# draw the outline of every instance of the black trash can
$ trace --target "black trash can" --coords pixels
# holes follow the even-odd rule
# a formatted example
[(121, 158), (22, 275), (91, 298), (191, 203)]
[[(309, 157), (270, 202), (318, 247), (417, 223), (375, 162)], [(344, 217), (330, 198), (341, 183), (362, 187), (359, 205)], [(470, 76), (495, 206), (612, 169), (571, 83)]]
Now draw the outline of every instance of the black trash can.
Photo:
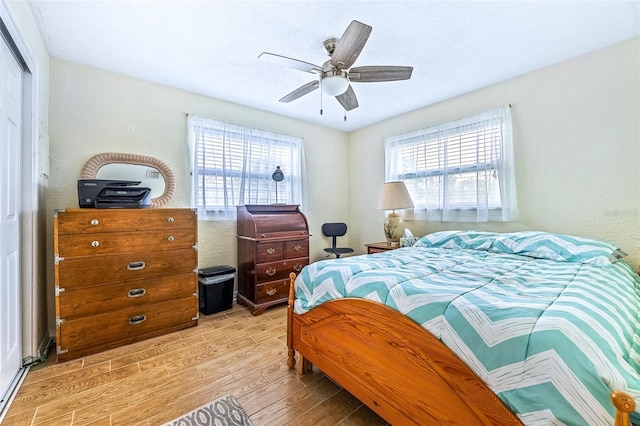
[(203, 314), (208, 315), (229, 309), (231, 309), (233, 300), (233, 292), (235, 277), (235, 268), (225, 265), (221, 265), (200, 269), (198, 270), (199, 282), (199, 309)]

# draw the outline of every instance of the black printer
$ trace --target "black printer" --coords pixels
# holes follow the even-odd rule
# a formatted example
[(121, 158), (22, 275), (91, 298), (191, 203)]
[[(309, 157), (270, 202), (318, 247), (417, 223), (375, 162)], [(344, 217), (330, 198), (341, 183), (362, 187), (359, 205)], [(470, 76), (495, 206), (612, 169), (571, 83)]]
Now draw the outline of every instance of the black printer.
[(139, 187), (135, 185), (141, 185), (141, 181), (112, 180), (104, 179), (86, 179), (82, 180), (78, 180), (78, 195), (80, 208), (149, 208), (151, 205), (151, 189), (147, 187)]

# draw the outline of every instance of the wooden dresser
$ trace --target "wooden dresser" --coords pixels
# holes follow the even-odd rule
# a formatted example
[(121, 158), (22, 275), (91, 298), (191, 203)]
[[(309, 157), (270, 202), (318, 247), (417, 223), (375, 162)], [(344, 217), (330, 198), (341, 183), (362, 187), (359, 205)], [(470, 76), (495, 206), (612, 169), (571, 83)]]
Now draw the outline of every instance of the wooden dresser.
[(247, 305), (251, 310), (253, 315), (261, 314), (270, 306), (287, 302), (289, 287), (289, 272), (299, 273), (302, 268), (309, 263), (309, 236), (307, 219), (297, 205), (270, 204), (272, 205), (249, 205), (237, 207), (238, 303)]
[(55, 211), (54, 221), (56, 340), (58, 359), (64, 361), (151, 337), (197, 325), (198, 318), (197, 277), (197, 215), (193, 209), (67, 209)]

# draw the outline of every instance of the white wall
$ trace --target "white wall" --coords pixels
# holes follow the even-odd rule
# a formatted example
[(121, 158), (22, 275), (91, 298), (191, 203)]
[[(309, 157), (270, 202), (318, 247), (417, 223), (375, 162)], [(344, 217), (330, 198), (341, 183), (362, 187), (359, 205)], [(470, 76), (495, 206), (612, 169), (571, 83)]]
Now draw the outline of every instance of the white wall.
[[(51, 165), (48, 209), (52, 213), (47, 227), (51, 236), (53, 209), (78, 208), (76, 185), (85, 162), (94, 155), (104, 152), (132, 153), (156, 157), (171, 167), (176, 178), (176, 195), (167, 207), (191, 207), (190, 195), (190, 174), (187, 141), (187, 113), (201, 115), (254, 128), (303, 137), (306, 160), (308, 203), (303, 210), (309, 221), (310, 229), (311, 261), (324, 258), (323, 248), (331, 242), (321, 234), (321, 224), (329, 221), (346, 220), (348, 211), (347, 182), (348, 135), (343, 132), (307, 123), (282, 116), (198, 95), (57, 59), (51, 59), (51, 100), (50, 125)], [(236, 222), (199, 222), (199, 267), (227, 264), (236, 267)], [(53, 324), (53, 292), (49, 291), (49, 324)]]
[(600, 239), (617, 244), (629, 253), (628, 261), (637, 268), (639, 259), (640, 227), (640, 39), (631, 41), (428, 107), (365, 128), (350, 134), (350, 244), (361, 247), (365, 243), (384, 240), (382, 229), (384, 212), (376, 210), (377, 197), (384, 179), (383, 137), (418, 129), (470, 115), (499, 105), (512, 104), (519, 215), (519, 221), (511, 223), (474, 224), (407, 221), (415, 236), (446, 229), (482, 229), (500, 231), (531, 229), (565, 233)]

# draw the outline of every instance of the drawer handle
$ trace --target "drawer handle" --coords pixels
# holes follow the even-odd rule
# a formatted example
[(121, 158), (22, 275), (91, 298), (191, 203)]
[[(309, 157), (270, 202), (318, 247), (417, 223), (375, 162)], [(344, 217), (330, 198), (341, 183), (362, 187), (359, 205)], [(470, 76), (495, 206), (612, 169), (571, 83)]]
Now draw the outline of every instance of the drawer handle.
[(266, 292), (267, 295), (270, 296), (274, 296), (272, 295), (276, 294), (277, 290), (276, 289), (272, 287), (273, 288), (269, 288)]
[(173, 242), (174, 240), (174, 236), (171, 236), (171, 235), (167, 238), (169, 242)]
[(146, 320), (146, 316), (144, 315), (138, 315), (136, 316), (130, 317), (128, 322), (132, 325), (139, 324), (145, 321)]
[(297, 272), (300, 272), (303, 267), (304, 266), (300, 263), (296, 263), (298, 264), (295, 264), (293, 269)]
[(294, 247), (294, 251), (299, 251), (303, 248), (299, 245), (295, 245)]
[(276, 274), (277, 270), (274, 268), (269, 268), (265, 271), (268, 276), (272, 276)]
[(92, 241), (91, 245), (93, 246), (91, 247), (98, 247), (100, 245), (99, 241)]
[(275, 253), (277, 251), (273, 248), (271, 247), (266, 250), (267, 254), (271, 255)]
[(168, 222), (172, 223), (174, 222), (174, 218), (173, 217), (169, 217), (168, 220)]
[(100, 222), (96, 219), (92, 219), (94, 220), (91, 220), (90, 224), (94, 226), (97, 226), (99, 223)]
[(146, 294), (146, 290), (143, 288), (136, 288), (138, 289), (133, 289), (129, 290), (128, 295), (129, 298), (135, 298), (144, 296)]
[(136, 262), (132, 262), (128, 264), (127, 269), (131, 271), (140, 270), (144, 268), (145, 266), (145, 262), (143, 261), (140, 261)]

